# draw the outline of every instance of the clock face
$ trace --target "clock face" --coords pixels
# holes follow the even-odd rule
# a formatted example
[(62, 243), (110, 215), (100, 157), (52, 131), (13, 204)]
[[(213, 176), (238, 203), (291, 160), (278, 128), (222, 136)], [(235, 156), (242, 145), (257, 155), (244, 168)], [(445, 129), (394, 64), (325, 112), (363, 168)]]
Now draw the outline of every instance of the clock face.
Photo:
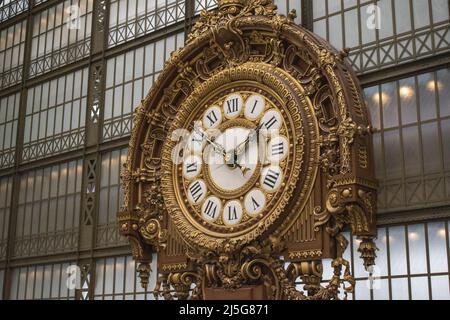
[(294, 142), (288, 133), (287, 123), (283, 116), (283, 111), (278, 108), (273, 97), (261, 91), (235, 90), (218, 95), (210, 104), (205, 105), (191, 120), (192, 126), (188, 134), (186, 143), (178, 169), (180, 176), (175, 183), (182, 198), (186, 199), (186, 210), (190, 218), (209, 230), (227, 233), (247, 228), (260, 222), (273, 206), (277, 199), (277, 193), (282, 189), (286, 179), (291, 148)]
[(289, 213), (305, 203), (306, 194), (312, 187), (311, 161), (317, 157), (314, 144), (308, 144), (312, 148), (306, 152), (305, 135), (315, 135), (317, 128), (312, 120), (313, 109), (293, 82), (292, 86), (286, 83), (286, 74), (274, 74), (277, 70), (261, 64), (263, 77), (244, 69), (237, 69), (233, 76), (240, 79), (234, 82), (219, 74), (197, 88), (196, 92), (186, 98), (171, 125), (168, 139), (164, 142), (161, 183), (164, 201), (179, 232), (194, 245), (212, 248), (230, 242), (242, 244), (250, 242), (282, 225), (284, 219)]

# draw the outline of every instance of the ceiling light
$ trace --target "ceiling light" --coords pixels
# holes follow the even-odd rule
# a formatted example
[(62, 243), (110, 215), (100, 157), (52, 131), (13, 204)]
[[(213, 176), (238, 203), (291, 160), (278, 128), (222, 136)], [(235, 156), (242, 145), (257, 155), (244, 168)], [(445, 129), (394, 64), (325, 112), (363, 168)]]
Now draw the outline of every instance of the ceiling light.
[(414, 94), (414, 90), (409, 86), (402, 86), (400, 89), (400, 95), (401, 97), (406, 99), (407, 98), (411, 98)]
[(390, 99), (389, 95), (383, 92), (379, 93), (375, 93), (372, 98), (374, 103), (379, 104), (381, 99), (381, 103), (383, 104), (387, 104), (390, 100)]
[(415, 241), (419, 240), (420, 237), (419, 237), (418, 233), (414, 232), (410, 232), (409, 234), (409, 238), (411, 241)]
[(427, 90), (431, 91), (435, 91), (437, 87), (438, 90), (442, 90), (443, 88), (444, 87), (442, 82), (441, 81), (437, 81), (431, 80), (427, 82), (426, 86)]

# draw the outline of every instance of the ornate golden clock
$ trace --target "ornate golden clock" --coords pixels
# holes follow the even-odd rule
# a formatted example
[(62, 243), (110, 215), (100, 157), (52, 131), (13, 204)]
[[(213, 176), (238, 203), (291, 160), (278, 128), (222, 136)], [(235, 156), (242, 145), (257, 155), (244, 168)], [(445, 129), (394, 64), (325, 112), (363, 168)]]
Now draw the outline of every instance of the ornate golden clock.
[[(158, 281), (154, 297), (209, 299), (223, 298), (292, 299), (336, 299), (343, 280), (348, 283), (345, 292), (351, 292), (353, 282), (347, 262), (341, 257), (347, 243), (341, 232), (347, 225), (361, 241), (360, 250), (366, 268), (374, 264), (376, 183), (373, 177), (370, 124), (365, 104), (356, 78), (345, 61), (345, 52), (338, 53), (322, 40), (294, 23), (295, 11), (287, 17), (276, 15), (276, 7), (268, 0), (221, 0), (217, 11), (202, 13), (190, 34), (185, 47), (173, 53), (157, 82), (136, 111), (127, 164), (122, 174), (125, 196), (124, 205), (118, 216), (122, 234), (129, 238), (134, 258), (140, 262), (139, 271), (143, 285), (147, 286), (152, 252), (158, 252)], [(321, 287), (322, 259), (333, 258), (334, 277), (327, 286)], [(306, 293), (296, 289), (295, 284), (300, 276)], [(170, 293), (170, 285), (176, 290), (175, 294)]]
[[(175, 224), (185, 231), (184, 238), (192, 243), (214, 250), (223, 244), (244, 245), (256, 239), (262, 234), (272, 230), (275, 222), (282, 220), (290, 199), (298, 189), (300, 172), (309, 173), (302, 185), (306, 186), (305, 193), (310, 192), (314, 170), (310, 163), (319, 157), (315, 144), (305, 144), (305, 138), (314, 140), (318, 139), (318, 129), (313, 122), (305, 120), (313, 116), (313, 107), (302, 95), (302, 88), (289, 78), (289, 74), (260, 63), (249, 63), (225, 70), (214, 75), (185, 100), (171, 125), (169, 136), (174, 137), (184, 128), (188, 134), (182, 143), (177, 139), (168, 139), (162, 150), (162, 194)], [(292, 83), (288, 85), (282, 82), (290, 79)]]

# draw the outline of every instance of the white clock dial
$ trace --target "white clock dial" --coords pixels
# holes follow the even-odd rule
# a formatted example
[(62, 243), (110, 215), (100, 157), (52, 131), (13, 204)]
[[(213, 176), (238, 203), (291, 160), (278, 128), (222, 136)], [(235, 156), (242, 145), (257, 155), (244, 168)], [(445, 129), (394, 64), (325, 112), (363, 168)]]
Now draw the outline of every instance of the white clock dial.
[(247, 213), (249, 215), (252, 217), (258, 216), (265, 209), (266, 203), (266, 197), (264, 193), (259, 189), (253, 189), (245, 196), (244, 201), (244, 206)]
[(261, 132), (266, 135), (276, 134), (280, 129), (282, 124), (282, 118), (281, 113), (275, 110), (268, 110), (264, 115), (260, 123), (263, 124), (263, 128)]
[(186, 179), (191, 180), (195, 178), (200, 174), (202, 165), (202, 161), (201, 157), (193, 155), (194, 156), (189, 156), (184, 160), (183, 165), (183, 175)]
[(204, 128), (209, 129), (214, 129), (218, 127), (222, 122), (222, 110), (217, 106), (213, 106), (206, 111), (203, 118), (203, 124)]
[(226, 203), (224, 207), (223, 212), (222, 218), (224, 223), (229, 226), (233, 226), (238, 224), (241, 222), (243, 215), (243, 210), (240, 201), (234, 200)]
[(257, 120), (265, 110), (265, 100), (263, 96), (259, 95), (251, 95), (247, 100), (245, 104), (244, 114), (247, 119), (253, 121)]
[(223, 110), (224, 114), (227, 119), (233, 119), (237, 117), (241, 114), (243, 106), (243, 100), (240, 94), (233, 94), (229, 96), (228, 96), (224, 102), (223, 106)]
[(289, 148), (289, 143), (286, 137), (282, 136), (277, 136), (272, 138), (268, 144), (267, 149), (267, 160), (274, 164), (283, 161), (288, 156)]
[(277, 191), (281, 185), (283, 178), (283, 173), (280, 167), (278, 166), (272, 166), (264, 169), (261, 175), (260, 183), (262, 188), (267, 192), (269, 193), (273, 193)]
[(190, 203), (196, 205), (202, 202), (205, 197), (206, 197), (207, 193), (207, 188), (205, 182), (202, 180), (197, 180), (193, 182), (188, 186), (187, 193), (188, 199)]
[[(231, 168), (227, 163), (221, 154), (214, 152), (210, 152), (208, 160), (210, 177), (216, 186), (225, 191), (234, 191), (244, 186), (252, 177), (256, 170), (258, 162), (258, 144), (255, 138), (255, 141), (250, 141), (247, 148), (246, 152), (238, 157), (236, 161), (241, 167)], [(246, 140), (251, 130), (239, 127), (235, 127), (227, 130), (221, 135), (216, 138), (215, 142), (222, 146), (232, 155), (234, 149)], [(241, 168), (245, 168), (245, 174), (243, 171)]]
[(220, 199), (214, 196), (210, 196), (212, 197), (207, 198), (203, 204), (201, 210), (201, 212), (203, 219), (209, 222), (215, 222), (218, 218), (220, 215), (222, 208), (222, 204)]

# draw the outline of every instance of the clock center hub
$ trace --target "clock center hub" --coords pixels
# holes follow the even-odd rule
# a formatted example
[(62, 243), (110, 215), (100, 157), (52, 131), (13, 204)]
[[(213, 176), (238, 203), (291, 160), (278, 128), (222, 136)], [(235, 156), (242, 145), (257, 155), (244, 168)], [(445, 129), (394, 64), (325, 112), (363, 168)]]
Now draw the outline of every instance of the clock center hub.
[(242, 153), (238, 154), (236, 149), (240, 146), (244, 147), (245, 142), (251, 131), (250, 129), (241, 127), (234, 127), (228, 129), (214, 140), (226, 150), (226, 157), (218, 153), (212, 151), (208, 156), (208, 168), (207, 173), (212, 183), (221, 191), (226, 192), (235, 191), (239, 189), (245, 188), (246, 185), (256, 173), (258, 166), (258, 145), (257, 141), (248, 141)]

